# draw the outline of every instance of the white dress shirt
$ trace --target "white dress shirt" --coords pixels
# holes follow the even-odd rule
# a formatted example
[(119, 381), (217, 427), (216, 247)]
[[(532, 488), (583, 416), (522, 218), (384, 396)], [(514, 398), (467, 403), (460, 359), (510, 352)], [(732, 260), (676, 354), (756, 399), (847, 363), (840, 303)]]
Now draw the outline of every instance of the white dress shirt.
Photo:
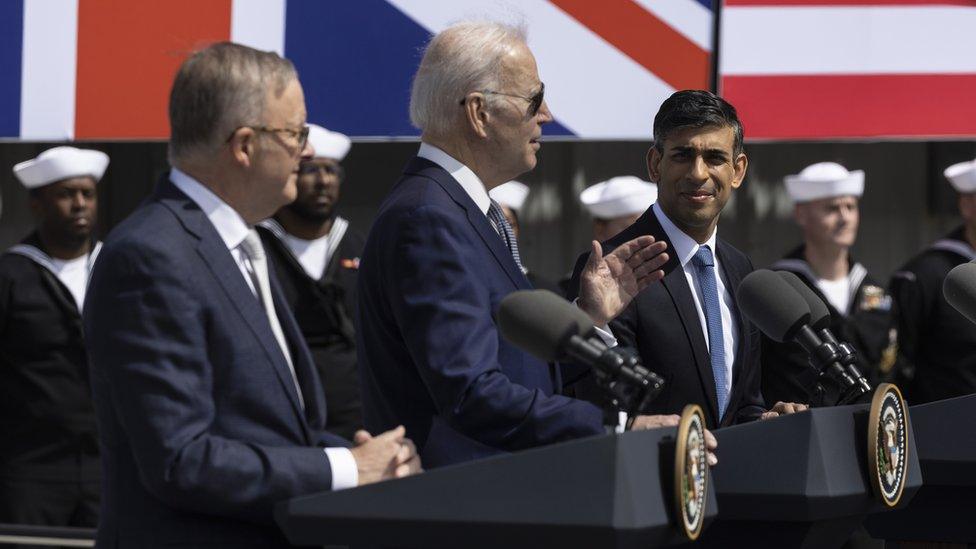
[[(690, 263), (700, 246), (695, 240), (682, 231), (664, 214), (657, 202), (652, 207), (654, 213), (665, 232), (671, 244), (668, 253), (674, 255), (681, 265), (688, 284), (691, 289), (703, 336), (710, 349), (706, 317), (702, 305), (703, 297), (695, 266)], [(720, 298), (720, 306), (725, 354), (726, 384), (727, 394), (731, 395), (732, 371), (737, 345), (737, 328), (732, 311), (734, 306), (733, 297), (725, 285), (721, 272), (720, 260), (716, 249), (717, 229), (704, 244), (711, 249), (714, 260), (714, 273)]]
[[(208, 188), (180, 170), (173, 168), (170, 175), (172, 183), (198, 205), (213, 225), (236, 263), (244, 280), (256, 297), (257, 293), (248, 271), (247, 258), (240, 248), (251, 228), (236, 210), (222, 200)], [(358, 486), (358, 468), (349, 448), (324, 448), (332, 474), (332, 489), (336, 490)]]

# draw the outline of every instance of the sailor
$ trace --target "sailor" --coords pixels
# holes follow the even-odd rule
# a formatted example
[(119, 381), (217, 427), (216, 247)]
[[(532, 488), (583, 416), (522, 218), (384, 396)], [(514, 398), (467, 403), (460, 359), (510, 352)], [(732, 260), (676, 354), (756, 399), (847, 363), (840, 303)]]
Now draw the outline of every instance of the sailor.
[(314, 158), (301, 162), (297, 184), (297, 197), (294, 202), (280, 209), (274, 217), (261, 223), (258, 229), (285, 295), (311, 351), (323, 385), (327, 406), (327, 430), (351, 440), (363, 423), (355, 344), (356, 282), (364, 236), (351, 227), (348, 220), (337, 214), (337, 206), (345, 173), (341, 163), (351, 148), (351, 141), (347, 136), (310, 123), (308, 141), (314, 149)]
[(960, 264), (976, 259), (976, 160), (949, 166), (943, 173), (958, 194), (958, 206), (963, 223), (943, 238), (936, 241), (907, 262), (892, 278), (891, 289), (897, 314), (899, 351), (906, 365), (900, 378), (906, 398), (913, 405), (976, 392), (976, 327), (946, 302), (942, 289), (944, 280), (951, 269)]
[(93, 239), (97, 215), (96, 183), (102, 178), (110, 159), (102, 152), (63, 146), (46, 150), (37, 157), (15, 165), (12, 172), (29, 192), (29, 205), (37, 225), (26, 238), (0, 256), (0, 523), (58, 526), (96, 527), (99, 505), (100, 467), (94, 410), (92, 404), (88, 361), (83, 340), (81, 316), (87, 281), (101, 245)]
[[(515, 237), (519, 244), (518, 248), (524, 251), (521, 228), (519, 219), (530, 191), (529, 187), (518, 181), (513, 180), (498, 186), (489, 191), (489, 197), (500, 205), (503, 214), (511, 227)], [(561, 295), (561, 291), (557, 284), (533, 270), (529, 270), (525, 265), (524, 258), (520, 258), (523, 271), (534, 288), (539, 289), (545, 289)]]

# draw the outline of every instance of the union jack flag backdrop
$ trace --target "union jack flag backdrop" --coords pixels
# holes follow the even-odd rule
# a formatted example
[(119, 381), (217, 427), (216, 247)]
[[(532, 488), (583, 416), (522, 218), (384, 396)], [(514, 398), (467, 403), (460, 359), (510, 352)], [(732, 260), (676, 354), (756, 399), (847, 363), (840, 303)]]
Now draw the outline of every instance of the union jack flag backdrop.
[[(230, 40), (281, 53), (295, 62), (304, 85), (310, 120), (356, 137), (416, 137), (407, 115), (410, 81), (428, 37), (456, 20), (474, 17), (525, 23), (556, 122), (546, 127), (546, 134), (595, 139), (648, 139), (659, 103), (676, 89), (709, 87), (714, 16), (710, 0), (169, 0), (0, 0), (0, 138), (28, 140), (167, 138), (166, 100), (173, 73), (188, 53), (213, 41)], [(721, 13), (720, 91), (740, 109), (748, 137), (765, 139), (910, 136), (915, 137), (976, 135), (976, 102), (969, 99), (976, 79), (976, 1), (894, 0), (726, 0)]]

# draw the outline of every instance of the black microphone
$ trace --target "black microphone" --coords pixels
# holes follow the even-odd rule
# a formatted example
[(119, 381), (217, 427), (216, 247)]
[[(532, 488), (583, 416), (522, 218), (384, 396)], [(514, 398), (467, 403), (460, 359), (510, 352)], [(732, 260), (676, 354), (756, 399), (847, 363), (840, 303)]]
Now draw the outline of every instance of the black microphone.
[(860, 372), (856, 365), (857, 361), (856, 352), (852, 346), (845, 342), (840, 342), (829, 329), (831, 322), (831, 315), (829, 309), (820, 297), (794, 273), (787, 271), (778, 271), (779, 276), (785, 280), (806, 302), (811, 312), (810, 324), (820, 337), (823, 343), (836, 349), (838, 356), (838, 361), (848, 375), (840, 379), (848, 387), (857, 387), (859, 395), (871, 392), (871, 386)]
[(540, 359), (549, 362), (567, 359), (593, 368), (599, 384), (606, 390), (622, 410), (633, 416), (643, 413), (650, 403), (663, 389), (664, 379), (643, 367), (635, 353), (627, 353), (618, 348), (608, 348), (596, 335), (592, 320), (580, 309), (564, 299), (547, 290), (519, 290), (502, 299), (498, 313), (498, 323), (501, 334), (513, 344)]
[(943, 284), (943, 293), (946, 300), (952, 307), (972, 322), (976, 324), (976, 263), (964, 263), (953, 268), (946, 277)]
[(740, 311), (766, 335), (777, 342), (796, 341), (809, 353), (819, 372), (828, 369), (831, 374), (850, 386), (857, 384), (837, 361), (839, 356), (835, 348), (824, 344), (810, 325), (811, 314), (810, 307), (800, 294), (795, 290), (781, 277), (771, 270), (761, 269), (752, 272), (743, 279), (736, 293), (736, 300)]

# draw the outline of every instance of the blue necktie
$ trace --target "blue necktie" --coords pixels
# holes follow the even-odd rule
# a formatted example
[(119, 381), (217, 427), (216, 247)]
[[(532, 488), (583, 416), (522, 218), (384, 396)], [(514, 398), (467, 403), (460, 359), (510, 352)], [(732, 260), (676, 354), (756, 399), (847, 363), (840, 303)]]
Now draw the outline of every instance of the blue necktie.
[(726, 387), (727, 377), (724, 338), (719, 297), (717, 287), (712, 251), (706, 246), (700, 246), (692, 260), (697, 272), (699, 284), (702, 294), (704, 311), (708, 330), (710, 357), (716, 389), (720, 419), (724, 416), (729, 396)]
[(521, 263), (517, 242), (510, 224), (508, 222), (499, 204), (495, 201), (491, 199), (491, 204), (487, 213), (488, 217), (493, 223), (497, 232), (510, 251), (516, 264), (520, 270), (525, 271)]

